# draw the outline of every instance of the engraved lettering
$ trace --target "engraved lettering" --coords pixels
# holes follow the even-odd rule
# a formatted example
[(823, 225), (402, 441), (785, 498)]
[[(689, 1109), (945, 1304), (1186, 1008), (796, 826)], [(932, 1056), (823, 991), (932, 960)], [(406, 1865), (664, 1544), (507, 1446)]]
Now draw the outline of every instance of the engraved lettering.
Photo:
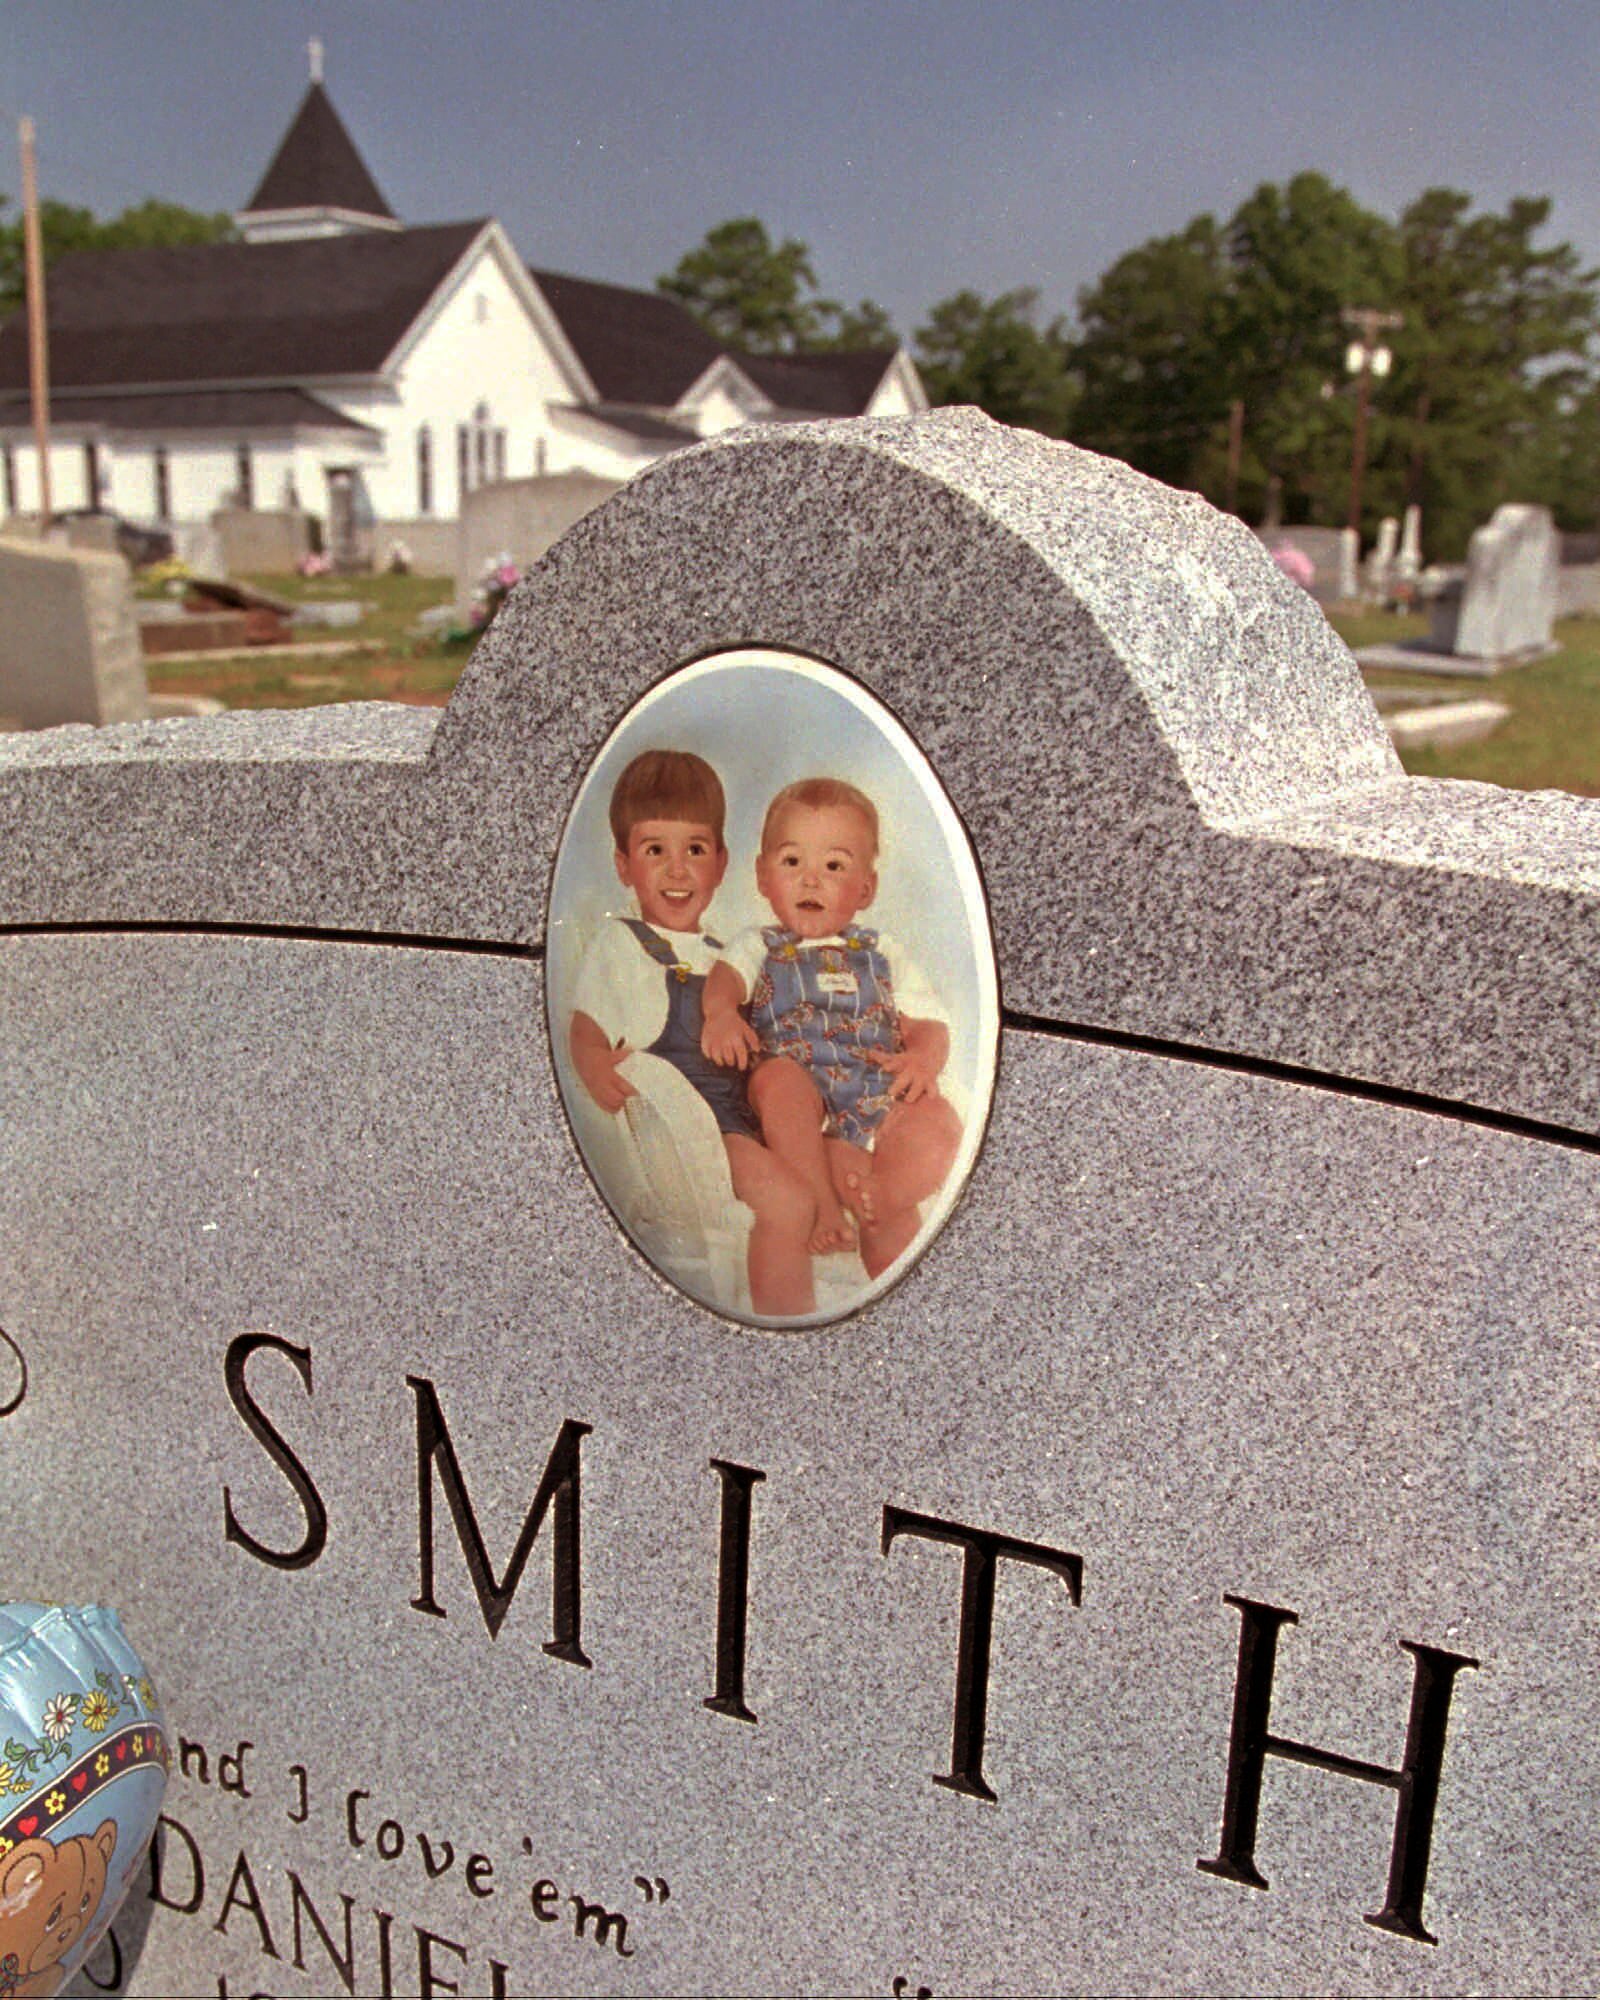
[(437, 1993), (458, 1994), (460, 1989), (457, 1983), (444, 1977), (433, 1965), (433, 1951), (436, 1946), (455, 1955), (465, 1964), (469, 1958), (465, 1947), (419, 1926), (413, 1926), (418, 1946), (418, 1982), (420, 1995), (426, 2000)]
[(391, 1936), (394, 1918), (392, 1913), (375, 1908), (373, 1913), (375, 1918), (379, 1945), (379, 1964), (382, 2000), (393, 2000), (394, 1993), (392, 1977), (392, 1947)]
[(995, 1582), (998, 1562), (1004, 1558), (1043, 1568), (1063, 1579), (1074, 1607), (1081, 1602), (1082, 1559), (1076, 1554), (885, 1505), (883, 1512), (881, 1551), (886, 1555), (900, 1534), (949, 1543), (963, 1549), (962, 1603), (958, 1642), (950, 1772), (933, 1776), (935, 1784), (992, 1803), (997, 1796), (983, 1774)]
[(1219, 1850), (1215, 1858), (1196, 1861), (1202, 1871), (1265, 1891), (1269, 1884), (1254, 1862), (1263, 1774), (1267, 1757), (1274, 1756), (1394, 1790), (1397, 1802), (1387, 1890), (1381, 1910), (1363, 1917), (1365, 1923), (1421, 1943), (1438, 1942), (1423, 1924), (1422, 1909), (1451, 1698), (1458, 1671), (1480, 1665), (1475, 1659), (1407, 1641), (1399, 1643), (1416, 1661), (1405, 1745), (1399, 1769), (1390, 1769), (1273, 1735), (1269, 1727), (1277, 1641), (1281, 1627), (1299, 1622), (1295, 1612), (1226, 1594), (1223, 1601), (1240, 1611), (1241, 1629), (1234, 1705)]
[[(94, 1972), (90, 1960), (86, 1960), (80, 1970), (82, 1978), (99, 1992), (115, 1993), (121, 1990), (125, 1974), (123, 1955), (119, 1940), (114, 1929), (109, 1929), (101, 1942), (110, 1948), (111, 1962), (108, 1979), (102, 1982)], [(96, 1944), (95, 1953), (99, 1952), (101, 1946)]]
[(608, 1910), (600, 1903), (590, 1901), (575, 1893), (567, 1899), (574, 1912), (574, 1936), (580, 1939), (586, 1935), (586, 1926), (592, 1917), (595, 1921), (594, 1943), (602, 1947), (609, 1941), (613, 1929), (617, 1934), (615, 1948), (619, 1957), (630, 1958), (636, 1954), (626, 1943), (628, 1920), (622, 1913)]
[(308, 1916), (330, 1963), (347, 1994), (355, 1994), (355, 1951), (352, 1927), (354, 1900), (349, 1894), (339, 1893), (344, 1915), (344, 1941), (342, 1953), (336, 1946), (331, 1932), (322, 1919), (299, 1878), (292, 1870), (285, 1870), (290, 1889), (293, 1932), (293, 1965), (301, 1972), (307, 1971), (303, 1953), (302, 1915)]
[(212, 1929), (227, 1936), (229, 1913), (236, 1907), (244, 1909), (255, 1921), (264, 1955), (277, 1959), (281, 1956), (275, 1945), (245, 1851), (241, 1848), (238, 1853), (217, 1920)]
[(559, 1909), (551, 1906), (559, 1903), (559, 1892), (555, 1882), (543, 1877), (534, 1884), (530, 1892), (530, 1900), (534, 1915), (542, 1923), (554, 1923), (559, 1921)]
[(767, 1476), (758, 1470), (715, 1459), (709, 1462), (721, 1478), (722, 1492), (715, 1691), (703, 1703), (709, 1710), (752, 1724), (758, 1719), (744, 1701), (744, 1685), (752, 1489)]
[[(200, 1908), (204, 1897), (205, 1881), (204, 1865), (199, 1848), (190, 1832), (172, 1816), (163, 1813), (158, 1816), (156, 1834), (149, 1848), (150, 1874), (149, 1899), (156, 1904), (179, 1914), (195, 1914)], [(191, 1874), (191, 1892), (186, 1900), (176, 1900), (167, 1893), (166, 1871), (170, 1857), (171, 1840), (161, 1838), (163, 1832), (180, 1840), (187, 1850)]]
[(230, 1489), (224, 1486), (225, 1542), (238, 1544), (263, 1563), (288, 1572), (308, 1567), (321, 1556), (327, 1541), (328, 1518), (321, 1496), (305, 1467), (253, 1399), (246, 1378), (246, 1364), (253, 1353), (265, 1347), (285, 1356), (300, 1376), (309, 1397), (312, 1391), (312, 1352), (266, 1334), (242, 1334), (229, 1343), (224, 1362), (224, 1375), (229, 1395), (240, 1418), (291, 1486), (307, 1520), (302, 1542), (289, 1551), (272, 1550), (242, 1528), (235, 1517)]
[(234, 1753), (222, 1753), (218, 1759), (217, 1771), (219, 1788), (225, 1791), (246, 1798), (253, 1796), (245, 1777), (245, 1760), (248, 1752), (255, 1747), (251, 1741), (241, 1741)]
[(553, 1510), (552, 1637), (542, 1648), (550, 1656), (587, 1668), (592, 1664), (581, 1646), (580, 1519), (580, 1447), (593, 1427), (569, 1419), (563, 1423), (502, 1579), (494, 1574), (433, 1384), (424, 1378), (407, 1376), (417, 1407), (419, 1589), (411, 1608), (441, 1618), (446, 1615), (434, 1595), (433, 1480), (437, 1470), (488, 1634), (496, 1638), (513, 1599), (547, 1511)]

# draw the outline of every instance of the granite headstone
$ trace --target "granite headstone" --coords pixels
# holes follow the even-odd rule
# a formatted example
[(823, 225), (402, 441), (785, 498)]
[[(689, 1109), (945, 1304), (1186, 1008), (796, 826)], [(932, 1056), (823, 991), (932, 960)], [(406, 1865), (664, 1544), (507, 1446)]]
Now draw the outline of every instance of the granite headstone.
[(150, 712), (129, 568), (120, 554), (0, 536), (0, 715), (8, 729), (42, 729), (66, 723), (100, 724), (144, 719)]
[[(1600, 1326), (1600, 804), (1405, 778), (1341, 643), (1245, 528), (1114, 463), (958, 413), (742, 433), (664, 462), (573, 529), (510, 599), (442, 716), (386, 705), (47, 734), (0, 744), (0, 1314), (19, 1389), (5, 1404), (12, 1596), (112, 1601), (162, 1689), (177, 1757), (155, 1871), (88, 1969), (99, 1989), (142, 1993), (1207, 1994), (1578, 1992), (1600, 1982), (1600, 1751), (1593, 1690)], [(747, 646), (824, 664), (899, 720), (966, 830), (986, 888), (1003, 1000), (997, 1091), (981, 1156), (941, 1232), (865, 1307), (803, 1331), (764, 1331), (696, 1304), (628, 1241), (587, 1176), (558, 1099), (543, 993), (547, 897), (562, 830), (613, 731), (677, 669)]]

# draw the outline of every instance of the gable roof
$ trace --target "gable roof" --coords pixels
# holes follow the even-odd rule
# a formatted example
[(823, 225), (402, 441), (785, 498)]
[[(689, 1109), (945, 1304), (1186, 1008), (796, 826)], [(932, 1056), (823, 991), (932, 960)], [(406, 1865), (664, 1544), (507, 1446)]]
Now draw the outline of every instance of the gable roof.
[(776, 355), (735, 354), (739, 366), (781, 409), (814, 415), (846, 417), (863, 414), (899, 350), (890, 348), (835, 350)]
[(391, 219), (395, 218), (321, 84), (313, 81), (244, 213), (332, 207)]
[[(74, 253), (52, 265), (48, 294), (51, 375), (61, 387), (295, 379), (375, 373), (486, 223), (472, 221), (410, 229), (266, 242)], [(28, 383), (25, 315), (18, 313), (0, 331), (0, 389), (20, 389)]]
[[(300, 429), (348, 431), (379, 441), (381, 433), (297, 387), (269, 387), (240, 389), (168, 390), (140, 393), (55, 394), (51, 399), (51, 424), (133, 434), (190, 431), (231, 435), (263, 431), (276, 435)], [(31, 401), (26, 395), (0, 392), (0, 431), (25, 431), (31, 424)]]
[(605, 403), (669, 408), (726, 350), (675, 300), (657, 293), (533, 269), (531, 273)]
[(700, 442), (699, 433), (691, 427), (671, 422), (645, 411), (606, 403), (553, 406), (561, 416), (574, 417), (603, 426), (643, 443), (661, 443), (681, 446)]

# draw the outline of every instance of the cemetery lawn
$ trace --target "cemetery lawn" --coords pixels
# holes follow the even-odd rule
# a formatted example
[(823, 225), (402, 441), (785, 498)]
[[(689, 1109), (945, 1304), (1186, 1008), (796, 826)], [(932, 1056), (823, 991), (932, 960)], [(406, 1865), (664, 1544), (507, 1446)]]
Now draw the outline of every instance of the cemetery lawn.
[[(1556, 626), (1557, 653), (1486, 680), (1372, 670), (1365, 675), (1370, 685), (1412, 687), (1462, 700), (1486, 698), (1505, 704), (1512, 712), (1491, 735), (1478, 741), (1447, 747), (1417, 747), (1404, 752), (1405, 768), (1412, 774), (1488, 781), (1519, 790), (1553, 789), (1600, 797), (1600, 618), (1565, 619)], [(1426, 631), (1426, 619), (1371, 611), (1334, 612), (1330, 622), (1351, 647), (1418, 636)]]
[[(243, 579), (293, 601), (358, 599), (367, 609), (358, 626), (338, 628), (297, 628), (297, 641), (353, 650), (298, 654), (249, 651), (178, 661), (153, 658), (148, 665), (149, 686), (154, 693), (211, 696), (230, 708), (292, 708), (370, 698), (442, 707), (473, 649), (471, 638), (450, 639), (444, 630), (417, 631), (419, 615), (452, 599), (450, 578), (380, 574), (353, 577), (254, 576)], [(1507, 704), (1513, 712), (1492, 735), (1478, 742), (1443, 748), (1418, 747), (1405, 752), (1405, 768), (1414, 774), (1483, 780), (1518, 789), (1556, 789), (1600, 797), (1600, 618), (1563, 620), (1555, 632), (1561, 649), (1549, 658), (1484, 681), (1371, 671), (1370, 684), (1407, 686), (1464, 700), (1487, 697)], [(1427, 628), (1424, 617), (1336, 608), (1330, 622), (1351, 647), (1420, 635)]]
[(416, 631), (421, 613), (452, 601), (453, 585), (448, 577), (382, 575), (304, 578), (296, 574), (252, 575), (238, 579), (291, 601), (360, 601), (366, 609), (359, 624), (343, 627), (295, 627), (295, 645), (346, 649), (292, 654), (265, 648), (181, 660), (150, 658), (146, 670), (151, 693), (213, 697), (229, 708), (292, 708), (373, 698), (442, 707), (471, 654), (472, 640), (449, 641), (442, 630)]

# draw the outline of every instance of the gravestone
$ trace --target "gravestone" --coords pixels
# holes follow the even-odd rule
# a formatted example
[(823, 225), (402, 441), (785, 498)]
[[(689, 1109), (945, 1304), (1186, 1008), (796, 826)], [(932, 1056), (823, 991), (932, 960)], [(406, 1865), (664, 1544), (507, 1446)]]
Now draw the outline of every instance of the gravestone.
[(1557, 605), (1559, 574), (1559, 542), (1548, 508), (1514, 503), (1497, 508), (1489, 523), (1473, 532), (1460, 590), (1447, 590), (1434, 601), (1429, 638), (1440, 649), (1472, 659), (1505, 660), (1549, 651)]
[(11, 729), (40, 729), (73, 722), (98, 724), (139, 720), (150, 714), (128, 565), (117, 553), (0, 538), (0, 715)]
[(1368, 596), (1382, 599), (1388, 595), (1396, 564), (1399, 544), (1400, 523), (1394, 516), (1386, 516), (1381, 520), (1377, 540), (1366, 561), (1366, 586)]
[[(157, 1866), (88, 1968), (99, 1989), (147, 1993), (1565, 1993), (1600, 1980), (1594, 1592), (1600, 1193), (1600, 804), (1405, 778), (1346, 651), (1244, 527), (1112, 462), (950, 411), (916, 419), (745, 430), (656, 467), (570, 533), (509, 601), (442, 716), (385, 704), (19, 738), (0, 746), (0, 1323), (19, 1372), (6, 1404), (12, 1596), (114, 1601), (160, 1690), (177, 1754)], [(552, 866), (609, 862), (586, 799), (678, 699), (659, 751), (682, 751), (697, 676), (734, 699), (757, 654), (846, 697), (925, 774), (982, 871), (1004, 1005), (994, 1106), (965, 1192), (894, 1282), (801, 1330), (704, 1308), (633, 1246), (583, 1167), (555, 1083), (574, 1022), (543, 1015)], [(724, 762), (730, 873), (746, 898), (775, 719)], [(885, 827), (879, 897), (907, 863)]]
[(1359, 538), (1353, 529), (1309, 526), (1261, 528), (1260, 533), (1271, 550), (1291, 548), (1299, 551), (1314, 564), (1310, 590), (1320, 603), (1346, 601), (1356, 598), (1359, 586)]
[(469, 607), (487, 566), (506, 554), (520, 567), (540, 559), (567, 530), (617, 490), (619, 481), (576, 470), (562, 473), (493, 481), (462, 495), (455, 545), (456, 603), (464, 610)]
[(1405, 508), (1396, 568), (1396, 580), (1403, 585), (1413, 585), (1422, 568), (1421, 515), (1420, 505), (1412, 503)]

